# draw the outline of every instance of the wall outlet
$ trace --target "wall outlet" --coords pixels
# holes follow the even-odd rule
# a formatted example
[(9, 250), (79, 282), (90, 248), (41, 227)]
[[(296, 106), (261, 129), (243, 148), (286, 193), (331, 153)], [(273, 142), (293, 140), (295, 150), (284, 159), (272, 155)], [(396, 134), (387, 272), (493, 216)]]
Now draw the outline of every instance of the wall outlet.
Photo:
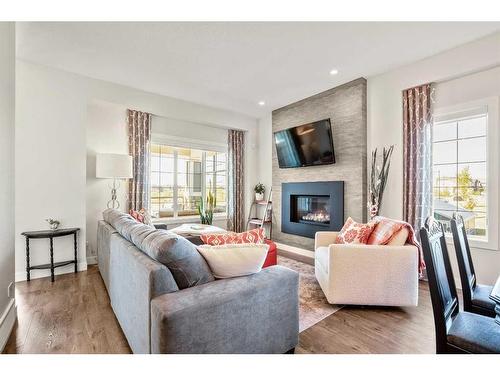
[(14, 284), (15, 283), (11, 282), (8, 287), (7, 289), (9, 299), (10, 298), (14, 298), (15, 296), (15, 289)]

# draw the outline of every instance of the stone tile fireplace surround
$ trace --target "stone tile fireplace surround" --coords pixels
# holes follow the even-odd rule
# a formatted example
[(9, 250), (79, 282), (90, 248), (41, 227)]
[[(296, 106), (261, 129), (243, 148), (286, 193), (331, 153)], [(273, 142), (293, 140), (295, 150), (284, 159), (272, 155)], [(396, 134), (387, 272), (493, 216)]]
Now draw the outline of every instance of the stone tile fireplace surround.
[[(290, 218), (290, 199), (283, 202), (283, 206), (288, 203), (288, 207), (282, 207), (282, 185), (288, 183), (315, 182), (343, 182), (344, 189), (342, 224), (344, 219), (350, 216), (356, 221), (366, 221), (367, 215), (367, 154), (366, 81), (363, 77), (353, 81), (273, 111), (272, 116), (272, 127), (274, 132), (327, 118), (331, 120), (332, 132), (336, 158), (336, 163), (330, 165), (283, 169), (279, 168), (273, 139), (272, 161), (273, 209), (273, 238), (276, 242), (312, 251), (315, 245), (312, 233), (292, 234), (286, 228), (282, 229), (282, 216)], [(339, 230), (338, 225), (333, 229), (321, 224), (321, 220), (325, 220), (324, 213), (320, 212), (307, 216), (306, 219), (319, 220), (315, 225), (313, 232), (317, 230)], [(318, 199), (314, 202), (308, 201), (305, 195), (297, 204), (307, 207), (316, 207), (321, 212), (324, 201)], [(302, 224), (312, 228), (312, 224), (297, 223), (308, 213), (295, 215), (295, 224)], [(330, 223), (334, 219), (330, 215)]]

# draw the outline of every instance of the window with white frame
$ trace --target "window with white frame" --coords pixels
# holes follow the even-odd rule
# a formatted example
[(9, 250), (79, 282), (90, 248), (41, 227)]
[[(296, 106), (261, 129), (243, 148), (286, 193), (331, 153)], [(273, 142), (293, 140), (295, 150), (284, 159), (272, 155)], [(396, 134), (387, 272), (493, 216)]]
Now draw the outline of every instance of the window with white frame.
[(206, 201), (207, 194), (210, 190), (216, 199), (216, 213), (225, 213), (227, 209), (227, 153), (222, 152), (180, 147), (175, 147), (154, 142), (151, 146), (151, 212), (153, 217), (172, 218), (198, 215), (197, 207), (202, 200)]
[(488, 112), (486, 106), (468, 111), (438, 116), (433, 126), (433, 200), (434, 218), (443, 223), (446, 232), (451, 232), (450, 221), (455, 212), (463, 217), (467, 233), (473, 239), (487, 241), (489, 229), (489, 203), (488, 142)]

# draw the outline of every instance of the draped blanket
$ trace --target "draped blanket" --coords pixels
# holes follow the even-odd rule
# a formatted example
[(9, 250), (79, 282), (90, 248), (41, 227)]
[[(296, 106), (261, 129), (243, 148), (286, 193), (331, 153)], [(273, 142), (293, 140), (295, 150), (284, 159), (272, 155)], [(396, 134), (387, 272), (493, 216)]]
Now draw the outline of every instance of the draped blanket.
[(413, 228), (409, 223), (380, 216), (377, 216), (371, 220), (377, 223), (368, 240), (368, 244), (372, 244), (387, 245), (391, 240), (401, 229), (406, 228), (408, 231), (408, 236), (405, 243), (417, 247), (419, 255), (418, 270), (421, 277), (425, 268), (426, 268), (424, 260), (421, 246), (418, 240), (417, 240), (415, 232)]

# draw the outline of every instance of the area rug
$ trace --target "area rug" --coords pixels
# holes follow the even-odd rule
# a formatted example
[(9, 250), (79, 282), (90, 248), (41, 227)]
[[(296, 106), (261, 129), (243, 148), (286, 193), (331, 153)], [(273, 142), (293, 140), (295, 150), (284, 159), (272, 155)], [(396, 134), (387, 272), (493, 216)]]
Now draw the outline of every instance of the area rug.
[(278, 264), (299, 272), (299, 330), (301, 332), (319, 322), (342, 308), (342, 306), (329, 304), (321, 289), (316, 279), (314, 272), (314, 266), (282, 256), (278, 256)]

